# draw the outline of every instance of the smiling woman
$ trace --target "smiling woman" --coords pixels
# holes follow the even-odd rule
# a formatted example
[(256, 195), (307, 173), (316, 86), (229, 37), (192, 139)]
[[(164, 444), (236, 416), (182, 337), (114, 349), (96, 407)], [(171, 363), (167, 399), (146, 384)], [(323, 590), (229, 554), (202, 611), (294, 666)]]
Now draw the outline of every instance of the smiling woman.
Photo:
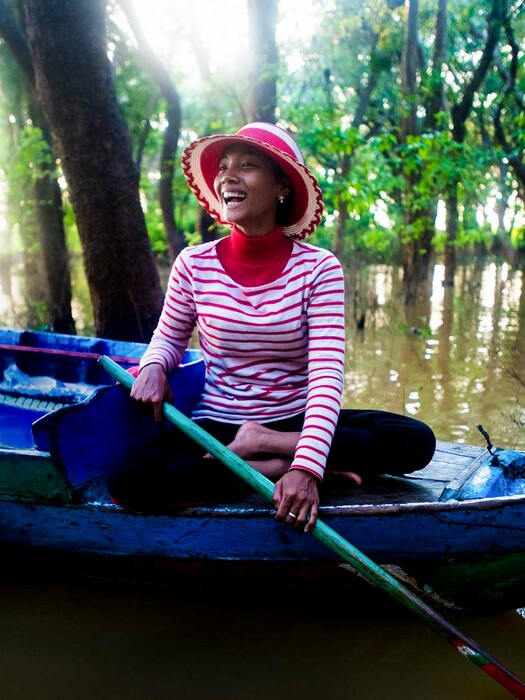
[(222, 218), (238, 227), (244, 234), (256, 237), (263, 236), (275, 227), (276, 219), (275, 202), (279, 201), (282, 205), (290, 192), (288, 180), (282, 171), (277, 175), (271, 159), (255, 149), (248, 149), (242, 144), (232, 144), (223, 152), (213, 185), (222, 205)]
[[(277, 518), (307, 533), (316, 526), (320, 494), (319, 490), (325, 471), (359, 485), (363, 477), (383, 472), (387, 462), (391, 473), (403, 473), (423, 467), (432, 457), (436, 441), (430, 428), (416, 420), (380, 411), (354, 410), (340, 411), (344, 369), (344, 279), (341, 265), (332, 253), (303, 242), (319, 223), (323, 212), (322, 193), (291, 133), (274, 124), (258, 122), (246, 125), (235, 134), (218, 134), (193, 141), (183, 152), (182, 163), (187, 182), (207, 212), (232, 228), (228, 237), (184, 249), (174, 263), (159, 324), (143, 358), (131, 395), (136, 401), (153, 409), (156, 420), (161, 421), (163, 401), (173, 399), (167, 375), (180, 361), (195, 326), (206, 369), (204, 389), (192, 413), (193, 421), (275, 483), (273, 495)], [(108, 488), (116, 502), (136, 508), (168, 508), (190, 502), (237, 498), (245, 485), (178, 429), (168, 434), (160, 432), (157, 442), (110, 477)], [(291, 203), (279, 224), (280, 209), (288, 199)]]
[[(192, 143), (185, 151), (182, 158), (183, 170), (190, 186), (203, 207), (217, 220), (226, 225), (233, 223), (224, 214), (222, 201), (216, 187), (220, 168), (224, 166), (224, 158), (227, 148), (235, 144), (244, 146), (244, 153), (258, 153), (260, 158), (266, 156), (272, 162), (273, 179), (284, 186), (282, 191), (277, 191), (273, 200), (272, 217), (276, 217), (283, 226), (283, 233), (292, 238), (301, 240), (314, 231), (320, 221), (323, 209), (322, 194), (317, 181), (305, 166), (303, 156), (293, 136), (279, 126), (258, 122), (246, 126), (234, 135), (215, 135), (202, 138)], [(275, 205), (278, 200), (279, 204), (275, 213)]]
[[(166, 373), (178, 363), (195, 325), (198, 329), (200, 346), (207, 369), (204, 391), (193, 413), (193, 419), (239, 455), (247, 458), (256, 469), (276, 482), (274, 497), (278, 518), (308, 531), (315, 526), (319, 499), (318, 484), (322, 477), (339, 410), (344, 363), (344, 296), (342, 268), (330, 252), (297, 242), (315, 229), (322, 216), (322, 195), (317, 182), (305, 166), (300, 149), (290, 134), (276, 125), (258, 122), (243, 127), (237, 134), (206, 136), (190, 144), (182, 154), (183, 171), (192, 190), (210, 214), (232, 227), (231, 237), (183, 250), (174, 265), (159, 326), (141, 363), (141, 369), (131, 396), (143, 404), (151, 404), (158, 419), (162, 416), (162, 400), (171, 398)], [(160, 465), (157, 479), (141, 465), (111, 479), (110, 488), (116, 501), (137, 506), (136, 498), (147, 498), (145, 481), (154, 484), (150, 504), (164, 494), (172, 503), (209, 497), (210, 488), (223, 498), (238, 494), (241, 483), (234, 483), (224, 467), (203, 455), (198, 446), (184, 444), (177, 434), (177, 459), (169, 447), (153, 461)], [(277, 212), (293, 191), (293, 202), (283, 226), (279, 226)], [(319, 305), (333, 321), (330, 340), (325, 335), (326, 318)]]

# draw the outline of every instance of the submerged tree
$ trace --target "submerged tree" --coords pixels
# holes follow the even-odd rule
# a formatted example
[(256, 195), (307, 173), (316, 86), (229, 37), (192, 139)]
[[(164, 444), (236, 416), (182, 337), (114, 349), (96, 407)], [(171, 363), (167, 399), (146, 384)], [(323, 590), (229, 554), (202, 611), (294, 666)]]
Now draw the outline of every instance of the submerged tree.
[[(22, 166), (26, 171), (25, 181), (30, 188), (36, 235), (42, 256), (30, 255), (26, 245), (25, 258), (29, 267), (26, 271), (26, 288), (39, 278), (37, 260), (41, 260), (43, 274), (48, 323), (51, 330), (62, 333), (75, 333), (75, 325), (71, 308), (71, 282), (62, 203), (62, 195), (57, 176), (57, 171), (48, 126), (35, 94), (34, 71), (23, 27), (16, 21), (14, 9), (4, 0), (0, 0), (0, 34), (19, 68), (24, 84), (19, 91), (23, 96), (24, 106), (19, 109), (19, 132), (25, 144), (31, 141), (31, 160)], [(30, 308), (40, 297), (36, 289), (28, 295), (27, 303)], [(22, 141), (19, 152), (22, 156)], [(16, 168), (11, 171), (16, 175)]]
[[(499, 53), (496, 58), (497, 69), (500, 77), (503, 82), (503, 88), (500, 94), (493, 113), (493, 120), (495, 140), (501, 152), (501, 168), (507, 170), (507, 163), (515, 177), (520, 200), (525, 204), (525, 164), (524, 160), (525, 144), (523, 125), (525, 121), (525, 86), (519, 83), (518, 75), (522, 54), (509, 13), (504, 22), (505, 35), (510, 51), (510, 59), (507, 66)], [(504, 217), (500, 215), (500, 220)]]
[(58, 0), (24, 0), (29, 45), (35, 73), (37, 93), (53, 135), (69, 189), (83, 250), (84, 266), (92, 300), (96, 332), (104, 337), (148, 341), (155, 326), (162, 303), (162, 292), (147, 233), (138, 193), (138, 175), (133, 161), (129, 134), (117, 104), (111, 67), (107, 55), (104, 0), (78, 0), (74, 3), (65, 3)]
[[(507, 0), (492, 0), (492, 6), (487, 17), (487, 30), (479, 61), (463, 84), (460, 95), (452, 105), (450, 112), (452, 125), (451, 135), (459, 156), (463, 148), (467, 133), (467, 121), (471, 113), (476, 95), (482, 84), (493, 62), (495, 52), (500, 35), (507, 13)], [(445, 276), (448, 283), (452, 283), (456, 264), (456, 252), (459, 216), (459, 187), (461, 179), (461, 172), (458, 167), (450, 176), (446, 191), (447, 219), (447, 238), (445, 254)]]
[[(433, 233), (425, 223), (428, 213), (428, 208), (424, 207), (417, 196), (421, 174), (420, 169), (416, 168), (414, 163), (405, 158), (404, 178), (405, 182), (404, 204), (403, 261), (405, 288), (405, 300), (409, 303), (415, 303), (420, 284), (428, 278), (431, 250), (430, 239)], [(417, 87), (418, 65), (418, 34), (419, 4), (418, 0), (406, 0), (406, 26), (401, 69), (401, 84), (404, 103), (401, 124), (401, 140), (407, 152), (411, 149), (411, 142), (419, 133), (417, 113), (419, 100)]]

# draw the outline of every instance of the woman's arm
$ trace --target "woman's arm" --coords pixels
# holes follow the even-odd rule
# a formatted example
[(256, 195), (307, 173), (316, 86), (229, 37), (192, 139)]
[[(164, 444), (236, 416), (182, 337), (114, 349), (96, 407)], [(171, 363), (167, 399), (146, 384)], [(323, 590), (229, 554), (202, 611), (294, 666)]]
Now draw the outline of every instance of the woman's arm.
[(297, 447), (291, 469), (299, 469), (307, 471), (322, 481), (327, 458), (339, 416), (344, 382), (345, 331), (344, 284), (343, 272), (340, 264), (334, 256), (328, 255), (322, 260), (311, 286), (308, 307), (309, 358), (308, 379), (308, 392), (303, 429)]
[(276, 518), (295, 524), (296, 528), (309, 532), (314, 528), (318, 517), (319, 497), (319, 487), (322, 480), (340, 409), (344, 377), (345, 332), (344, 303), (344, 278), (341, 264), (331, 255), (323, 259), (318, 269), (310, 290), (308, 309), (309, 347), (309, 369), (308, 392), (304, 422), (290, 469), (276, 484), (274, 492), (274, 502), (277, 508)]
[(167, 374), (179, 364), (183, 356), (194, 328), (196, 320), (196, 310), (194, 298), (191, 265), (188, 249), (184, 249), (177, 258), (172, 268), (169, 279), (163, 307), (158, 323), (147, 349), (140, 362), (141, 373), (145, 366), (154, 363), (161, 365)]
[(185, 250), (179, 256), (172, 267), (162, 312), (156, 329), (145, 353), (141, 359), (139, 374), (132, 388), (131, 397), (142, 404), (152, 406), (155, 420), (162, 421), (162, 401), (173, 401), (173, 394), (166, 375), (179, 364), (187, 347), (196, 319), (191, 270), (186, 260)]

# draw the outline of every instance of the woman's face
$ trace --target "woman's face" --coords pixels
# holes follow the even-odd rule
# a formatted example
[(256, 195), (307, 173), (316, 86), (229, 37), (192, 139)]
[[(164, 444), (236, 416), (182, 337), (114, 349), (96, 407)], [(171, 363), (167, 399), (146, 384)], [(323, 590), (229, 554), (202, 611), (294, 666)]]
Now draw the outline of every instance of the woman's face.
[(243, 144), (233, 144), (226, 148), (222, 155), (214, 184), (215, 190), (222, 204), (222, 215), (224, 220), (234, 224), (248, 236), (261, 236), (271, 231), (276, 225), (276, 213), (279, 195), (287, 195), (290, 189), (285, 178), (277, 178), (272, 160), (260, 151)]

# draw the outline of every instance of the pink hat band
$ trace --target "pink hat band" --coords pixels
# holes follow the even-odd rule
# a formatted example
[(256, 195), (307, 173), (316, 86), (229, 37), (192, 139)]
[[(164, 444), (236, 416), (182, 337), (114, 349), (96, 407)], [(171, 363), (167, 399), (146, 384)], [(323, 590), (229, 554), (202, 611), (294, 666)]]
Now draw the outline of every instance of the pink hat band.
[(266, 144), (287, 154), (298, 162), (304, 165), (304, 159), (301, 150), (293, 137), (283, 129), (272, 124), (257, 122), (246, 125), (237, 132), (237, 136), (245, 136)]
[(229, 224), (222, 219), (222, 206), (214, 187), (214, 181), (222, 154), (227, 146), (233, 143), (247, 143), (260, 150), (280, 166), (289, 179), (292, 192), (289, 220), (283, 227), (283, 233), (299, 241), (315, 230), (321, 219), (323, 208), (322, 194), (316, 179), (304, 164), (304, 159), (300, 149), (295, 140), (287, 131), (277, 125), (261, 122), (255, 122), (245, 126), (234, 135), (221, 134), (202, 137), (188, 145), (184, 150), (182, 156), (182, 168), (189, 185), (206, 211), (220, 223)]

